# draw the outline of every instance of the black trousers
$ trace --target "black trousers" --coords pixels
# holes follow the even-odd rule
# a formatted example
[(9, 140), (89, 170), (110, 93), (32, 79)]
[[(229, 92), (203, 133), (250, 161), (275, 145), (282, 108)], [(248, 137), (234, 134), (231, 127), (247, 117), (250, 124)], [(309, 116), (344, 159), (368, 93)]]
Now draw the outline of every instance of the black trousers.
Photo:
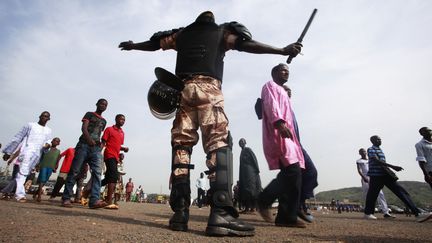
[(203, 203), (204, 203), (205, 195), (205, 190), (204, 190), (200, 188), (198, 188), (198, 192), (197, 203), (199, 208), (201, 208)]
[(265, 207), (270, 207), (277, 198), (279, 203), (278, 212), (275, 221), (277, 223), (295, 223), (297, 220), (297, 214), (299, 206), (299, 202), (300, 196), (302, 179), (301, 174), (301, 169), (298, 163), (296, 163), (282, 169), (278, 174), (276, 178), (272, 180), (259, 196), (259, 205)]
[[(432, 183), (427, 182), (431, 188), (432, 190)], [(432, 172), (428, 172), (429, 175), (432, 176)]]
[(413, 202), (408, 192), (389, 176), (386, 175), (382, 176), (370, 176), (369, 187), (366, 198), (365, 214), (374, 214), (375, 204), (380, 190), (385, 186), (393, 192), (412, 212), (414, 215), (418, 215), (420, 212)]
[(101, 186), (104, 186), (108, 184), (109, 183), (117, 183), (117, 182), (119, 178), (119, 174), (117, 164), (117, 160), (114, 158), (110, 158), (105, 160), (104, 160), (106, 167), (105, 175), (104, 179), (101, 180)]
[(57, 177), (57, 179), (55, 185), (51, 194), (52, 199), (53, 198), (57, 196), (60, 190), (63, 186), (65, 183), (65, 179), (61, 177)]

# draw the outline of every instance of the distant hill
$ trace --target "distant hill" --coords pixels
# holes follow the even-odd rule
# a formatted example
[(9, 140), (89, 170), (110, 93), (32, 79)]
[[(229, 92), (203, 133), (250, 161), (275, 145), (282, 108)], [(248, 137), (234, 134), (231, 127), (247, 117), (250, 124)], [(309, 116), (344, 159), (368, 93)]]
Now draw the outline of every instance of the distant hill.
[[(398, 183), (410, 194), (412, 199), (417, 207), (426, 208), (432, 208), (432, 190), (428, 184), (424, 182), (412, 181), (399, 181)], [(361, 187), (351, 187), (349, 188), (345, 188), (317, 193), (315, 197), (317, 201), (329, 202), (333, 199), (342, 201), (345, 199), (349, 200), (349, 202), (357, 202), (364, 206), (364, 202), (362, 198), (362, 191)], [(403, 202), (398, 199), (388, 188), (384, 187), (384, 193), (388, 204), (396, 205), (400, 207), (404, 207)]]

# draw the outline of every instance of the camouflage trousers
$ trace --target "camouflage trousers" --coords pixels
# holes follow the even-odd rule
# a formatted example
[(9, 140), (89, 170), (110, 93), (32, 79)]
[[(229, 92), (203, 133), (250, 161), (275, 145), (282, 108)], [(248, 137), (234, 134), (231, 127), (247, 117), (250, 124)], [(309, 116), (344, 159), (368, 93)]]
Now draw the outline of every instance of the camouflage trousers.
[[(182, 92), (181, 97), (180, 105), (175, 118), (171, 132), (172, 136), (171, 141), (174, 149), (173, 164), (190, 164), (190, 151), (182, 148), (192, 148), (199, 141), (198, 129), (201, 130), (203, 148), (207, 156), (206, 166), (211, 170), (216, 166), (216, 158), (213, 152), (219, 148), (228, 146), (228, 120), (224, 110), (224, 100), (221, 88), (221, 83), (219, 80), (206, 76), (199, 75), (185, 82), (185, 86)], [(173, 172), (174, 177), (179, 177), (188, 175), (189, 171), (187, 168), (176, 168)], [(210, 180), (215, 175), (209, 175)]]

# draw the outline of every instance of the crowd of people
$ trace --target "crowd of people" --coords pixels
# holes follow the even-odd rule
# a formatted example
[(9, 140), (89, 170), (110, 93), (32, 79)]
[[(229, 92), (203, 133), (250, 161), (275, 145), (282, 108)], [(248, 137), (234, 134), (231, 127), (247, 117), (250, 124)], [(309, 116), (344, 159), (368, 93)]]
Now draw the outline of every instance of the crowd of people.
[[(82, 119), (81, 135), (75, 148), (68, 148), (62, 154), (57, 147), (60, 143), (60, 138), (56, 137), (51, 140), (52, 132), (47, 123), (50, 119), (50, 113), (46, 111), (42, 112), (37, 123), (33, 122), (26, 124), (3, 149), (3, 159), (9, 163), (15, 158), (14, 171), (10, 183), (2, 190), (4, 198), (10, 198), (13, 193), (16, 200), (23, 203), (27, 200), (24, 185), (26, 179), (35, 168), (39, 172), (37, 182), (39, 186), (37, 191), (33, 196), (36, 201), (40, 202), (43, 187), (50, 177), (58, 168), (60, 159), (64, 158), (59, 174), (51, 195), (51, 199), (55, 198), (63, 186), (65, 187), (62, 196), (62, 207), (72, 207), (72, 202), (87, 204), (92, 209), (101, 208), (118, 209), (117, 202), (119, 198), (118, 191), (123, 189), (121, 175), (125, 173), (118, 169), (122, 167), (124, 155), (120, 151), (128, 152), (129, 148), (123, 146), (124, 140), (124, 134), (121, 128), (125, 122), (125, 116), (121, 114), (116, 115), (114, 125), (105, 129), (106, 121), (101, 115), (107, 109), (108, 102), (104, 99), (99, 99), (96, 104), (96, 111), (86, 113)], [(101, 186), (105, 186), (107, 191), (104, 200), (100, 199)], [(102, 149), (104, 149), (103, 158), (105, 165), (104, 179), (101, 178), (103, 168), (102, 161)], [(89, 170), (91, 177), (84, 189), (83, 186)], [(73, 189), (75, 185), (77, 189), (75, 193)]]
[[(412, 200), (410, 195), (398, 182), (398, 177), (391, 169), (398, 171), (404, 170), (399, 166), (388, 163), (381, 147), (382, 141), (378, 135), (374, 135), (369, 138), (372, 144), (366, 151), (363, 147), (358, 151), (361, 157), (357, 162), (358, 173), (361, 177), (363, 192), (365, 201), (364, 218), (374, 220), (378, 219), (374, 215), (376, 202), (378, 197), (379, 204), (383, 213), (384, 218), (395, 218), (390, 212), (382, 189), (385, 186), (399, 198), (416, 218), (417, 222), (423, 222), (432, 218), (432, 213), (422, 213)], [(420, 135), (423, 137), (421, 141), (415, 145), (417, 156), (417, 160), (425, 176), (425, 181), (430, 184), (430, 171), (427, 167), (432, 158), (432, 132), (430, 128), (426, 127), (422, 127), (419, 131)]]
[[(170, 184), (171, 192), (169, 202), (173, 214), (169, 221), (169, 228), (174, 231), (188, 231), (189, 209), (191, 203), (190, 170), (194, 168), (191, 159), (192, 149), (198, 142), (200, 129), (208, 170), (201, 174), (197, 183), (199, 208), (203, 205), (203, 192), (206, 191), (206, 204), (211, 206), (205, 233), (210, 236), (253, 236), (256, 232), (254, 226), (239, 219), (239, 214), (233, 203), (233, 198), (248, 213), (257, 210), (265, 221), (280, 227), (306, 228), (305, 222), (313, 222), (313, 217), (307, 211), (305, 200), (313, 196), (313, 189), (318, 185), (316, 168), (300, 141), (299, 129), (290, 99), (291, 89), (285, 85), (289, 76), (288, 64), (278, 64), (271, 71), (272, 79), (264, 84), (259, 101), (256, 106), (258, 117), (262, 119), (263, 151), (270, 170), (279, 170), (277, 176), (263, 189), (259, 175), (260, 171), (256, 157), (243, 138), (238, 142), (241, 148), (239, 181), (234, 198), (232, 189), (233, 179), (232, 139), (228, 127), (228, 119), (224, 111), (224, 98), (222, 92), (223, 60), (227, 51), (234, 50), (258, 54), (274, 54), (293, 57), (300, 53), (302, 43), (294, 43), (282, 48), (275, 47), (255, 41), (247, 28), (238, 22), (233, 22), (217, 25), (213, 13), (208, 10), (199, 15), (194, 22), (185, 27), (156, 33), (147, 41), (137, 43), (126, 41), (119, 44), (121, 50), (155, 51), (172, 49), (178, 51), (175, 75), (159, 68), (156, 73), (158, 79), (151, 87), (149, 93), (149, 105), (153, 114), (160, 118), (175, 116), (171, 133), (172, 154)], [(107, 122), (102, 116), (108, 105), (107, 99), (98, 99), (95, 112), (86, 112), (82, 120), (81, 135), (75, 148), (61, 154), (56, 147), (61, 141), (57, 138), (51, 139), (52, 130), (46, 125), (50, 118), (50, 113), (46, 111), (41, 114), (38, 122), (26, 124), (4, 149), (4, 160), (8, 160), (19, 150), (17, 171), (15, 175), (15, 199), (20, 202), (26, 201), (24, 185), (27, 176), (40, 161), (38, 184), (40, 189), (57, 167), (59, 159), (65, 157), (56, 185), (56, 194), (60, 185), (65, 184), (61, 205), (68, 208), (82, 199), (72, 190), (76, 184), (81, 187), (84, 176), (89, 170), (91, 178), (80, 194), (87, 199), (88, 207), (92, 209), (102, 208), (118, 209), (116, 188), (121, 178), (118, 168), (122, 163), (121, 151), (127, 153), (129, 148), (123, 146), (124, 138), (122, 127), (125, 122), (125, 116), (119, 113), (115, 118), (115, 124), (105, 129)], [(399, 171), (401, 167), (387, 163), (380, 147), (381, 139), (375, 135), (371, 139), (373, 146), (367, 150), (369, 171), (364, 170), (365, 151), (361, 153), (363, 160), (358, 163), (363, 183), (369, 183), (366, 198), (365, 218), (374, 219), (373, 210), (377, 196), (384, 185), (388, 187), (413, 211), (419, 222), (430, 219), (432, 214), (420, 214), (407, 193), (385, 169), (389, 167)], [(430, 129), (421, 129), (424, 139), (417, 147), (419, 161), (427, 182), (432, 186)], [(126, 201), (131, 201), (134, 186), (130, 178), (125, 187)], [(276, 218), (271, 211), (272, 205), (277, 199), (278, 203)], [(101, 185), (106, 187), (106, 198), (100, 199)], [(106, 166), (105, 176), (102, 180), (102, 160)], [(205, 174), (209, 182), (209, 189), (203, 179)], [(384, 212), (385, 217), (393, 217), (388, 212)], [(35, 200), (40, 201), (39, 190)]]

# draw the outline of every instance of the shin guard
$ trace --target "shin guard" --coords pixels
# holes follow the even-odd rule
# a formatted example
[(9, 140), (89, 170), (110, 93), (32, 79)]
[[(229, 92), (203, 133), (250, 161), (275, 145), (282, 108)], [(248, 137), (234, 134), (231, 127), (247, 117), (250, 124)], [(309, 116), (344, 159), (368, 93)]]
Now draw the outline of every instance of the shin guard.
[[(194, 168), (190, 163), (190, 149), (182, 147), (178, 147), (173, 149), (172, 164), (172, 175), (171, 173), (172, 180), (172, 184), (169, 203), (171, 208), (174, 212), (174, 214), (169, 221), (169, 228), (175, 231), (187, 231), (188, 227), (189, 213), (189, 208), (191, 199), (190, 180), (190, 175), (189, 170)], [(186, 174), (183, 169), (188, 169)], [(179, 153), (182, 156), (178, 156)], [(178, 173), (179, 171), (184, 173)]]
[(215, 178), (210, 181), (210, 186), (211, 206), (218, 208), (222, 208), (229, 213), (234, 217), (238, 217), (238, 211), (233, 207), (232, 196), (233, 174), (232, 156), (232, 152), (229, 147), (225, 147), (217, 150), (213, 153), (216, 153), (216, 167), (214, 168), (215, 174)]

